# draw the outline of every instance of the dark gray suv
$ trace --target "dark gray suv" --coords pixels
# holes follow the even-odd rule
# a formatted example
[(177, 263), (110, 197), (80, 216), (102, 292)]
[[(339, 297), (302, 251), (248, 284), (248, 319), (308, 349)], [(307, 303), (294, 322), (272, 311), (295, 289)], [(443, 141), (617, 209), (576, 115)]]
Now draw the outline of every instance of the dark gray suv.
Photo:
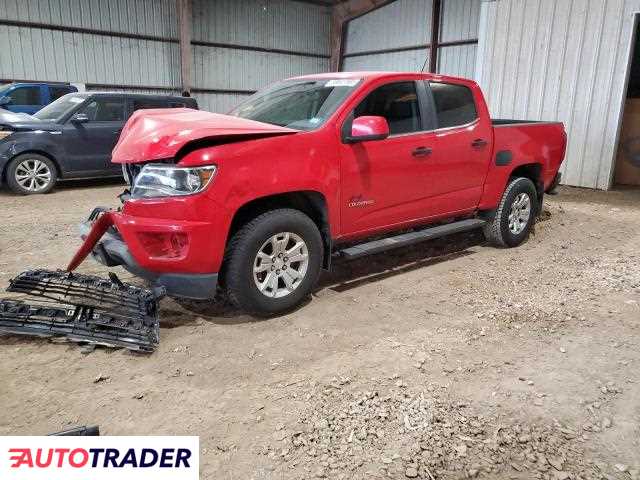
[(65, 95), (33, 115), (21, 114), (0, 111), (0, 179), (14, 192), (22, 194), (37, 194), (50, 192), (59, 179), (91, 178), (122, 175), (121, 167), (111, 163), (111, 154), (126, 121), (135, 110), (154, 108), (199, 108), (194, 98), (134, 94), (85, 92)]

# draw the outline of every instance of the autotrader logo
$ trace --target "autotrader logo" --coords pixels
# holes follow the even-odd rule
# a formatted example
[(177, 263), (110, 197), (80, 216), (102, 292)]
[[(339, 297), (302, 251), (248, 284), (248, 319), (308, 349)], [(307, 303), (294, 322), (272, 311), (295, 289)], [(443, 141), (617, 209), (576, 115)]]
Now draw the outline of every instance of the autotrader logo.
[(22, 480), (85, 480), (89, 477), (93, 480), (112, 479), (116, 473), (119, 480), (149, 478), (156, 480), (194, 480), (199, 478), (199, 437), (104, 437), (0, 437), (0, 445), (2, 457), (0, 461), (0, 478), (6, 478)]

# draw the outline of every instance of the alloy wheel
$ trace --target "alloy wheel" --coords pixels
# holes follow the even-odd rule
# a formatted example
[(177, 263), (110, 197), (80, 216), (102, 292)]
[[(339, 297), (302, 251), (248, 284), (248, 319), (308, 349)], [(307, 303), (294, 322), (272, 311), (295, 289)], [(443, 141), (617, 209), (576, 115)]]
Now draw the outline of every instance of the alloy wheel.
[(25, 159), (16, 166), (15, 173), (15, 181), (25, 190), (31, 192), (38, 192), (46, 189), (49, 185), (52, 179), (52, 173), (49, 166), (44, 162), (38, 159)]
[(254, 281), (259, 291), (264, 295), (271, 298), (280, 298), (288, 295), (301, 285), (304, 279), (309, 265), (309, 254), (307, 246), (303, 239), (297, 234), (289, 232), (282, 232), (274, 235), (264, 242), (258, 251), (253, 264)]
[(531, 213), (531, 201), (529, 195), (526, 193), (520, 193), (515, 199), (512, 204), (508, 220), (509, 230), (516, 235), (522, 233), (529, 221)]

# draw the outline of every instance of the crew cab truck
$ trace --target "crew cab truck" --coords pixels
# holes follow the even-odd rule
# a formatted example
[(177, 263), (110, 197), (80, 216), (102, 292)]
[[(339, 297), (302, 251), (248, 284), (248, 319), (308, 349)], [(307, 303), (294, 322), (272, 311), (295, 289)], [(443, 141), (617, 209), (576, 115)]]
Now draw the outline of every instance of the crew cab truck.
[(200, 299), (212, 298), (220, 288), (243, 310), (260, 315), (277, 314), (296, 307), (312, 290), (322, 268), (329, 268), (333, 252), (352, 258), (464, 230), (483, 228), (489, 242), (502, 247), (518, 247), (528, 236), (545, 194), (556, 186), (567, 140), (562, 123), (491, 119), (480, 88), (471, 80), (424, 73), (355, 72), (303, 76), (279, 82), (252, 96), (228, 115), (174, 109), (136, 112), (128, 122), (113, 153), (113, 161), (123, 165), (131, 186), (119, 210), (95, 210), (81, 229), (84, 242), (67, 268), (72, 271), (89, 253), (108, 266), (118, 265), (165, 288), (170, 295)]

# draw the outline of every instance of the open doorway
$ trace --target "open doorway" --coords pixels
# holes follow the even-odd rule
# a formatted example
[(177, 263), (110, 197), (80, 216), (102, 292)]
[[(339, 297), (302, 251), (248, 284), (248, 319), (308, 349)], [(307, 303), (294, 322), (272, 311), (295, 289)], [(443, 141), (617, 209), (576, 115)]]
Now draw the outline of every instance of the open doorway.
[(634, 22), (634, 37), (631, 50), (628, 83), (621, 126), (614, 173), (614, 185), (640, 186), (640, 24), (639, 19), (640, 15), (636, 14)]

